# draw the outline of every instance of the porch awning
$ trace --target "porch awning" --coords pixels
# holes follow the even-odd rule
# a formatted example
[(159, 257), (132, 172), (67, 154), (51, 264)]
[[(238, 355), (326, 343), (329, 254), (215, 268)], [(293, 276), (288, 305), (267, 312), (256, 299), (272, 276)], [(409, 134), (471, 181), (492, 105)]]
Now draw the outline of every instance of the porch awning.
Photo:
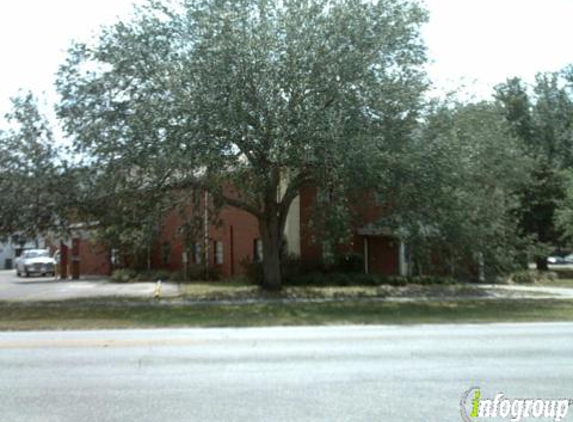
[(370, 223), (360, 228), (358, 228), (357, 233), (363, 236), (380, 236), (397, 237), (389, 227), (374, 224)]

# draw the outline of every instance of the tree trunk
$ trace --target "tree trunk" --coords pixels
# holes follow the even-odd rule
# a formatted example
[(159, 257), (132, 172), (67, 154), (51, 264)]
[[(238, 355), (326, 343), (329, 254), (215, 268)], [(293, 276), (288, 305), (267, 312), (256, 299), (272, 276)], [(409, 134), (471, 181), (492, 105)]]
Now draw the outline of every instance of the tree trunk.
[(280, 254), (282, 239), (282, 232), (278, 218), (275, 214), (259, 220), (259, 228), (263, 245), (263, 272), (264, 278), (262, 288), (269, 290), (280, 290), (282, 279), (281, 272), (281, 254)]
[(549, 270), (548, 266), (548, 262), (546, 257), (539, 257), (537, 258), (536, 259), (536, 267), (538, 271), (547, 271)]

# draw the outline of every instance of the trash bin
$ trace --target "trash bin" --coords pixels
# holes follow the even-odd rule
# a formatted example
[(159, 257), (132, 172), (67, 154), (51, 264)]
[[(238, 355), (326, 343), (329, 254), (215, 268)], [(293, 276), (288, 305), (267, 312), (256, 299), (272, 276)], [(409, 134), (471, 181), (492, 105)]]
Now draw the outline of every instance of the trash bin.
[(11, 270), (13, 267), (13, 260), (10, 258), (6, 258), (5, 260), (5, 264), (4, 268), (7, 270)]

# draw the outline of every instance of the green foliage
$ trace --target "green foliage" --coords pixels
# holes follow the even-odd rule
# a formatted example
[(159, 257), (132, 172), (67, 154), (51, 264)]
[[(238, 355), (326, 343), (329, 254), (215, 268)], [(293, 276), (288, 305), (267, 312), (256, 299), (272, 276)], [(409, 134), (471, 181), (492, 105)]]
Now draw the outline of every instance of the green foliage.
[(301, 187), (311, 184), (334, 194), (337, 205), (325, 208), (325, 228), (337, 227), (326, 233), (336, 241), (347, 232), (340, 222), (349, 218), (347, 192), (376, 182), (385, 165), (378, 158), (399, 147), (415, 127), (427, 83), (423, 71), (426, 52), (418, 29), (427, 19), (426, 12), (413, 1), (380, 0), (366, 3), (352, 0), (323, 0), (274, 2), (266, 0), (199, 0), (195, 1), (151, 2), (137, 12), (133, 20), (104, 29), (96, 43), (74, 45), (58, 75), (57, 87), (62, 99), (57, 110), (67, 133), (75, 139), (76, 148), (86, 154), (111, 186), (110, 190), (162, 192), (176, 188), (208, 188), (215, 203), (239, 207), (258, 218), (265, 252), (264, 281), (269, 288), (280, 285), (280, 245), (288, 208)]
[(512, 274), (509, 279), (512, 282), (518, 284), (531, 284), (539, 282), (550, 282), (555, 281), (559, 278), (557, 273), (553, 272), (548, 272), (544, 271), (542, 272), (535, 270), (522, 270), (524, 271), (519, 271)]
[(412, 277), (392, 276), (386, 277), (374, 274), (356, 273), (326, 272), (308, 272), (292, 277), (285, 281), (285, 285), (296, 286), (373, 286), (388, 285), (398, 287), (412, 284), (421, 285), (450, 285), (458, 283), (456, 280), (450, 277), (426, 276), (416, 276)]
[(284, 281), (287, 282), (292, 278), (302, 274), (303, 270), (303, 267), (301, 262), (300, 257), (290, 254), (283, 257), (281, 261), (281, 273)]
[(23, 241), (35, 239), (52, 231), (65, 228), (73, 198), (75, 185), (73, 173), (62, 160), (60, 152), (54, 145), (54, 139), (46, 117), (40, 113), (37, 98), (30, 92), (12, 98), (12, 110), (5, 116), (10, 130), (0, 133), (0, 196), (2, 200), (0, 207), (0, 238), (16, 235)]
[(113, 271), (111, 277), (110, 276), (111, 281), (119, 283), (125, 283), (137, 281), (137, 277), (138, 275), (136, 271), (135, 270), (127, 269), (118, 269)]
[(254, 284), (258, 285), (262, 285), (264, 281), (263, 267), (261, 262), (255, 261), (248, 259), (244, 259), (240, 264), (244, 272), (247, 279)]
[[(571, 69), (558, 73), (538, 73), (534, 86), (529, 87), (518, 78), (510, 79), (496, 88), (496, 97), (513, 132), (518, 138), (533, 161), (533, 166), (529, 182), (520, 191), (520, 206), (516, 208), (516, 215), (519, 221), (519, 227), (523, 234), (530, 237), (533, 243), (529, 254), (538, 259), (538, 269), (546, 269), (547, 250), (562, 245), (563, 233), (567, 231), (565, 219), (568, 205), (561, 202), (566, 194), (565, 180), (562, 176), (562, 170), (571, 168), (573, 164), (573, 137), (571, 136), (573, 127), (573, 100), (571, 89)], [(561, 211), (557, 210), (561, 203)]]
[[(163, 282), (166, 281), (171, 281), (173, 275), (171, 272), (164, 270), (157, 270), (141, 271), (139, 272), (131, 270), (125, 270), (131, 274), (135, 274), (134, 281), (141, 281), (154, 282), (160, 280)], [(115, 271), (121, 271), (120, 269)]]
[(344, 273), (353, 272), (360, 272), (364, 271), (364, 259), (363, 255), (354, 253), (346, 253), (338, 256), (336, 260), (336, 270)]
[(389, 212), (382, 223), (393, 228), (407, 244), (410, 267), (417, 274), (444, 273), (464, 278), (477, 273), (479, 257), (483, 257), (487, 276), (514, 270), (523, 244), (518, 234), (513, 211), (519, 204), (516, 192), (528, 179), (530, 163), (502, 115), (499, 106), (484, 102), (469, 105), (452, 104), (436, 107), (429, 114), (419, 138), (410, 143), (398, 157), (399, 163), (392, 175), (392, 184), (386, 189), (389, 194)]
[(165, 270), (150, 270), (138, 271), (134, 269), (122, 269), (114, 270), (111, 276), (111, 280), (115, 282), (154, 282), (160, 280), (164, 282), (169, 281), (173, 282), (196, 281), (216, 281), (220, 279), (220, 273), (215, 269), (210, 269), (206, 275), (203, 267), (199, 265), (190, 265), (187, 275), (187, 279), (185, 280), (185, 271), (178, 271), (174, 272)]
[(567, 239), (570, 243), (573, 239), (573, 169), (568, 169), (562, 173), (565, 180), (564, 185), (564, 198), (559, 204), (558, 208), (555, 213), (555, 223), (558, 229), (562, 231), (564, 239)]

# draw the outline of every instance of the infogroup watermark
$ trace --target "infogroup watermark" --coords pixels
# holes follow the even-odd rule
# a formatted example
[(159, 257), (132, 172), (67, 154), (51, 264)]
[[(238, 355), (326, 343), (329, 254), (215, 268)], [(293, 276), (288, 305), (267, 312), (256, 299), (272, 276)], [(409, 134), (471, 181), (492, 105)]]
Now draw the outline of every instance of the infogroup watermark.
[(480, 387), (473, 387), (463, 392), (460, 402), (460, 410), (462, 418), (465, 422), (473, 422), (490, 418), (507, 419), (513, 422), (517, 422), (529, 419), (545, 419), (552, 420), (556, 422), (562, 421), (567, 415), (572, 400), (568, 399), (512, 398), (505, 397), (504, 392), (499, 392), (490, 398), (484, 398)]

